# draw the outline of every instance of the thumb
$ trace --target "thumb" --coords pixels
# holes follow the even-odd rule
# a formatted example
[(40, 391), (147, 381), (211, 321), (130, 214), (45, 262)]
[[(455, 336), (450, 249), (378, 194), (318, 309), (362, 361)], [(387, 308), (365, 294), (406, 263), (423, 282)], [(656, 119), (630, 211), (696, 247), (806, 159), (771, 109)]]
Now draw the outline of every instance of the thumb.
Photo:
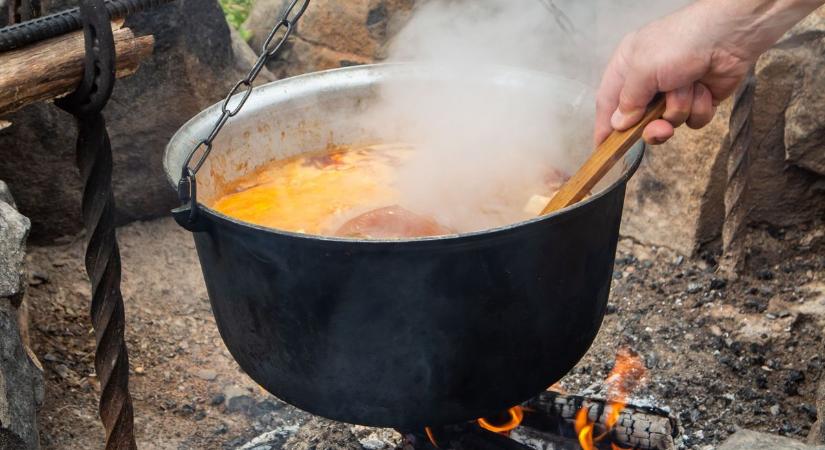
[(658, 84), (654, 73), (649, 74), (644, 71), (635, 70), (628, 73), (620, 94), (618, 107), (611, 117), (611, 124), (614, 129), (619, 130), (626, 130), (640, 121), (644, 115), (648, 105), (652, 100), (658, 91)]

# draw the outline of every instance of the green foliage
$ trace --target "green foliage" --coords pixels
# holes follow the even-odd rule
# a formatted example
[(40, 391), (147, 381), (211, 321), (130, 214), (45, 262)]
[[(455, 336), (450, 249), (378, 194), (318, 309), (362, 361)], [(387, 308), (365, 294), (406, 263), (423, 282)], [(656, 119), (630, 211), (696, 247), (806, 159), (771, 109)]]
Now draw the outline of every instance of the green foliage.
[(247, 18), (252, 7), (252, 0), (219, 0), (228, 23), (233, 27), (238, 30), (242, 37), (247, 41), (251, 37), (251, 33), (243, 27), (243, 23)]

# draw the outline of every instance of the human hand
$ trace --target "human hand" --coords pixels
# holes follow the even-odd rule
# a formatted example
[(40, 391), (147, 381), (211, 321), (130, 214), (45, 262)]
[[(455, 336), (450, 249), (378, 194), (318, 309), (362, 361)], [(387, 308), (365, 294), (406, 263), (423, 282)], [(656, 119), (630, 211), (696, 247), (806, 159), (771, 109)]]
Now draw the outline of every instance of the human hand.
[(791, 26), (821, 4), (823, 0), (806, 0), (762, 1), (744, 0), (729, 2), (701, 0), (673, 14), (651, 23), (643, 28), (626, 36), (615, 51), (605, 71), (597, 96), (596, 124), (593, 138), (599, 144), (614, 130), (624, 130), (639, 122), (651, 100), (660, 92), (665, 93), (667, 106), (663, 119), (654, 121), (645, 128), (642, 139), (651, 144), (660, 144), (672, 137), (675, 128), (685, 123), (691, 128), (701, 128), (712, 120), (717, 105), (733, 93), (759, 55), (766, 50)]

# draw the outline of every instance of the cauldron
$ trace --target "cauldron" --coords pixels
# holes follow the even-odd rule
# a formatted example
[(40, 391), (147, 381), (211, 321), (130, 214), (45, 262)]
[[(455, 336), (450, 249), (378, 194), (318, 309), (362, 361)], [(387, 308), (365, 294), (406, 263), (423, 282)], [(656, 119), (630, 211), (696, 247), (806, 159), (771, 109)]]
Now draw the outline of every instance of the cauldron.
[[(408, 430), (460, 422), (497, 413), (536, 395), (566, 374), (588, 350), (602, 323), (610, 287), (626, 183), (642, 159), (643, 145), (636, 145), (603, 188), (584, 201), (551, 215), (500, 228), (454, 236), (380, 241), (320, 237), (269, 229), (236, 220), (206, 207), (223, 183), (269, 160), (363, 139), (363, 129), (332, 112), (369, 107), (383, 82), (446, 83), (452, 75), (432, 67), (415, 65), (371, 65), (315, 73), (270, 83), (257, 88), (240, 114), (227, 123), (198, 179), (198, 212), (193, 233), (214, 316), (221, 335), (233, 357), (251, 378), (282, 400), (311, 413), (339, 421)], [(489, 89), (506, 90), (512, 97), (543, 95), (557, 102), (578, 102), (588, 90), (576, 82), (546, 74), (503, 68), (489, 77)], [(183, 161), (198, 141), (208, 133), (221, 108), (218, 104), (197, 115), (180, 129), (166, 148), (165, 169), (173, 186), (178, 183)], [(590, 125), (576, 117), (579, 128)]]

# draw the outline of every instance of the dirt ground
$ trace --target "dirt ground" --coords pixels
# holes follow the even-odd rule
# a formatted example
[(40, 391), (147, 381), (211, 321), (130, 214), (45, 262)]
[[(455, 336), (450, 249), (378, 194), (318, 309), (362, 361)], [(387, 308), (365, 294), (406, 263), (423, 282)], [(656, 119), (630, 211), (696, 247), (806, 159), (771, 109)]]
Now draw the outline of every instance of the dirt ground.
[[(709, 450), (739, 427), (803, 438), (815, 420), (814, 395), (825, 361), (825, 225), (785, 230), (758, 230), (752, 244), (752, 270), (737, 278), (720, 276), (712, 252), (693, 261), (666, 249), (637, 244), (627, 239), (620, 242), (608, 315), (591, 351), (561, 383), (568, 391), (579, 392), (598, 385), (610, 370), (618, 347), (627, 345), (643, 355), (650, 374), (640, 399), (670, 409), (684, 428), (682, 447)], [(263, 432), (273, 431), (275, 445), (258, 448), (327, 449), (383, 448), (381, 442), (393, 441), (392, 433), (315, 421), (314, 428), (300, 427), (312, 418), (270, 397), (242, 373), (225, 348), (214, 325), (191, 236), (167, 219), (124, 226), (119, 233), (124, 270), (123, 285), (127, 316), (127, 338), (132, 371), (131, 384), (140, 449), (206, 449), (237, 448)], [(102, 449), (103, 432), (96, 416), (99, 385), (93, 371), (93, 337), (88, 318), (89, 290), (82, 264), (82, 235), (52, 246), (30, 248), (28, 260), (32, 347), (46, 369), (47, 397), (39, 417), (44, 449)]]

